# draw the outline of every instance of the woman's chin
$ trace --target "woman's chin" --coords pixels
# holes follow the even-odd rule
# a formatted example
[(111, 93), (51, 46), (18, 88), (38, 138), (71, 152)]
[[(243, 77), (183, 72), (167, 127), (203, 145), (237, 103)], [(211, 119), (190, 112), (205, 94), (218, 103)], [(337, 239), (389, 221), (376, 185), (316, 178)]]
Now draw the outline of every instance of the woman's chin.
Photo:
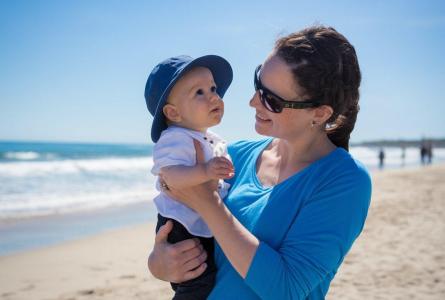
[(263, 125), (265, 124), (258, 124), (258, 122), (256, 122), (255, 125), (255, 130), (258, 134), (262, 135), (269, 136), (270, 129), (269, 131), (267, 128)]

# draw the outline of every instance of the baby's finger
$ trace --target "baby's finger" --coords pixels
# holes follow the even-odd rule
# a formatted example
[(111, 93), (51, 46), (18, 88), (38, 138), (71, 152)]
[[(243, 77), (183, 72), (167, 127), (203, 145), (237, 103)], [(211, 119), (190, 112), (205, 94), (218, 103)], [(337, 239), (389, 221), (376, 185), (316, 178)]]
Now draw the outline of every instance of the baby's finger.
[(218, 157), (224, 161), (228, 161), (227, 162), (231, 163), (231, 160), (226, 157), (222, 156)]
[(234, 174), (231, 172), (219, 172), (215, 175), (216, 177), (216, 178), (220, 179), (231, 178), (231, 174)]
[(225, 170), (223, 171), (219, 171), (216, 175), (218, 178), (223, 179), (228, 179), (232, 177), (233, 177), (234, 173), (234, 172), (229, 170)]
[(230, 162), (226, 161), (219, 161), (215, 164), (217, 168), (224, 168), (233, 170), (233, 166)]
[(229, 166), (223, 165), (225, 166), (220, 166), (216, 168), (217, 172), (234, 172), (233, 168), (227, 167)]

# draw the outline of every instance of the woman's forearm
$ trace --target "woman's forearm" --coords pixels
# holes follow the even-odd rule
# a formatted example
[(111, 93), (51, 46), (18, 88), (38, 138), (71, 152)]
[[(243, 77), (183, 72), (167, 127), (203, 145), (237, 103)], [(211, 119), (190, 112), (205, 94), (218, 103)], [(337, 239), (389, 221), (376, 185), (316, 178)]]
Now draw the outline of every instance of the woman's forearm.
[(215, 191), (213, 198), (206, 201), (201, 201), (198, 211), (211, 230), (214, 236), (224, 253), (235, 269), (243, 278), (245, 278), (257, 249), (259, 245), (259, 240), (242, 225), (231, 213), (220, 198)]

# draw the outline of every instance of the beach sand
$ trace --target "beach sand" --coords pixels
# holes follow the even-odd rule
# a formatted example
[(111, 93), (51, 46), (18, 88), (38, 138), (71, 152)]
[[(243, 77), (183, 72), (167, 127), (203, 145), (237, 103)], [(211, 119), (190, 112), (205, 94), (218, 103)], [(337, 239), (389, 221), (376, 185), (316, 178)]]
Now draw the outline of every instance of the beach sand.
[[(371, 207), (365, 229), (346, 258), (331, 286), (327, 299), (445, 299), (445, 166), (440, 165), (408, 170), (392, 170), (372, 173), (374, 187)], [(103, 299), (171, 299), (172, 294), (169, 284), (155, 279), (147, 272), (146, 259), (154, 237), (154, 224), (146, 224), (137, 226), (116, 230), (42, 249), (0, 257), (0, 299), (10, 300), (17, 299), (58, 299), (62, 300)]]
[(327, 299), (420, 299), (425, 300), (430, 299), (445, 300), (445, 165), (439, 165), (413, 170), (393, 170), (373, 173), (373, 192), (371, 205), (364, 230), (345, 259), (332, 283)]
[(148, 272), (146, 261), (154, 239), (154, 232), (155, 224), (150, 223), (121, 229), (120, 229), (42, 249), (0, 257), (0, 300), (17, 300), (58, 299), (62, 300), (107, 299), (171, 299), (172, 294), (169, 283), (157, 280)]

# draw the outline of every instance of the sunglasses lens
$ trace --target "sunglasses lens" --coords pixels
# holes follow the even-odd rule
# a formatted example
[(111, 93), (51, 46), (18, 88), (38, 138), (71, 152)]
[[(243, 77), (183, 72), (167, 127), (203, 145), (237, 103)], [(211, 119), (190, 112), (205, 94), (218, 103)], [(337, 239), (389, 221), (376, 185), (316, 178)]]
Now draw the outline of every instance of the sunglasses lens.
[(262, 94), (263, 104), (268, 110), (269, 110), (276, 113), (280, 113), (282, 110), (283, 109), (281, 101), (280, 101), (271, 95), (264, 93)]
[(260, 81), (258, 72), (259, 72), (261, 66), (258, 66), (256, 70), (255, 69), (254, 79), (254, 83), (255, 91), (260, 92), (260, 96), (261, 102), (265, 108), (272, 112), (276, 113), (280, 113), (283, 109), (283, 105), (281, 101), (263, 89), (262, 86), (261, 81)]

